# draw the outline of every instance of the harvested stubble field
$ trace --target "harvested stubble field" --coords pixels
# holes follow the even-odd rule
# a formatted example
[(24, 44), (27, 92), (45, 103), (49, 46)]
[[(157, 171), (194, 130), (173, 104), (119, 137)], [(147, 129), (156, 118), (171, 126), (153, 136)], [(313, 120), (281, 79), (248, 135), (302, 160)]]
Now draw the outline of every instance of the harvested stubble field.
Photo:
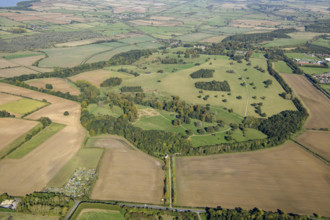
[(315, 131), (311, 130), (306, 132), (305, 132), (297, 138), (297, 141), (306, 147), (319, 154), (329, 160), (330, 160), (330, 132), (326, 131)]
[(44, 79), (32, 80), (25, 82), (31, 86), (34, 86), (40, 88), (45, 88), (46, 84), (50, 84), (53, 86), (53, 90), (58, 91), (65, 93), (68, 92), (72, 95), (79, 95), (80, 93), (79, 89), (77, 88), (73, 85), (67, 79), (57, 78), (42, 78)]
[(6, 103), (14, 101), (21, 99), (23, 98), (19, 96), (9, 95), (11, 94), (0, 93), (0, 105), (6, 104)]
[[(27, 118), (35, 120), (39, 119), (41, 117), (49, 117), (52, 121), (66, 125), (66, 127), (48, 139), (35, 149), (21, 159), (4, 159), (0, 161), (0, 194), (4, 192), (13, 195), (22, 195), (42, 190), (48, 182), (78, 151), (83, 141), (85, 134), (85, 132), (80, 123), (80, 104), (57, 97), (22, 88), (0, 83), (0, 92), (7, 92), (18, 95), (22, 95), (36, 99), (45, 99), (52, 104), (28, 116)], [(69, 111), (70, 115), (63, 117), (63, 111)]]
[(0, 131), (1, 129), (0, 136), (0, 151), (4, 149), (11, 143), (16, 139), (26, 133), (38, 124), (38, 122), (34, 121), (26, 120), (11, 118), (1, 118), (0, 121)]
[(36, 71), (25, 67), (15, 67), (11, 68), (8, 68), (0, 69), (0, 79), (1, 77), (5, 78), (9, 78), (12, 77), (19, 76), (27, 74), (33, 74), (37, 73)]
[(100, 147), (106, 149), (101, 166), (100, 167), (98, 179), (92, 191), (91, 196), (92, 199), (125, 201), (158, 204), (162, 203), (164, 180), (164, 175), (161, 162), (141, 152), (117, 137), (104, 137), (95, 140), (93, 144), (96, 147)]
[(178, 205), (186, 206), (211, 207), (221, 206), (225, 208), (231, 208), (240, 207), (248, 209), (256, 207), (266, 210), (271, 210), (275, 211), (279, 209), (289, 212), (304, 214), (308, 214), (317, 213), (326, 216), (330, 216), (330, 186), (329, 167), (306, 151), (291, 142), (280, 147), (256, 152), (200, 157), (185, 157), (176, 159), (176, 179), (177, 197)]
[(11, 62), (18, 64), (22, 66), (32, 66), (34, 62), (35, 62), (45, 57), (44, 55), (38, 55), (40, 56), (35, 56), (25, 57), (21, 58), (11, 59)]
[(107, 79), (111, 77), (116, 77), (129, 78), (133, 75), (130, 75), (126, 73), (117, 73), (107, 70), (100, 69), (100, 70), (91, 71), (82, 73), (71, 77), (69, 79), (75, 82), (78, 80), (85, 80), (89, 82), (98, 87), (100, 87), (100, 84)]
[(298, 96), (304, 103), (309, 110), (310, 115), (305, 125), (305, 128), (330, 128), (330, 102), (328, 98), (322, 93), (313, 86), (304, 76), (291, 74), (281, 74), (284, 78), (289, 84), (293, 89)]
[(0, 69), (8, 68), (12, 67), (16, 67), (20, 65), (17, 64), (12, 62), (5, 59), (0, 59)]

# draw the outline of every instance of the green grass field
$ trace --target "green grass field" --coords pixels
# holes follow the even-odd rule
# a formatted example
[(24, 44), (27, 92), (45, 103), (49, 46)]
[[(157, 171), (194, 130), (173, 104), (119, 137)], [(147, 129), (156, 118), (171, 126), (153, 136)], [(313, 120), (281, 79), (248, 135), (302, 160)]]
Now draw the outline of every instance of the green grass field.
[(303, 53), (295, 53), (289, 52), (291, 53), (285, 53), (286, 56), (293, 59), (300, 59), (315, 60), (321, 60), (317, 57), (315, 56), (311, 57), (313, 56), (309, 56)]
[(22, 58), (35, 56), (44, 55), (41, 53), (15, 53), (13, 54), (12, 54), (4, 56), (5, 59), (10, 59), (8, 60), (13, 59)]
[(312, 44), (324, 47), (330, 48), (330, 40), (319, 38), (319, 39), (313, 42)]
[[(195, 147), (209, 145), (214, 145), (222, 143), (231, 143), (225, 140), (225, 136), (227, 136), (226, 131), (230, 130), (231, 129), (227, 129), (214, 134), (208, 134), (200, 136), (201, 135), (192, 136), (191, 139), (194, 148)], [(239, 142), (244, 141), (256, 139), (263, 139), (267, 137), (266, 135), (259, 131), (255, 129), (248, 129), (247, 128), (246, 133), (244, 137), (243, 134), (241, 130), (235, 130), (232, 135), (233, 139), (235, 139), (231, 142), (235, 141)]]
[(90, 211), (82, 213), (77, 219), (80, 220), (125, 220), (124, 216), (122, 216), (119, 212), (113, 211), (100, 210), (98, 211)]
[(47, 103), (31, 99), (30, 99), (23, 98), (18, 100), (6, 103), (7, 104), (0, 105), (0, 110), (5, 110), (11, 113), (14, 113), (22, 115), (32, 112), (38, 109), (47, 105)]
[(263, 46), (268, 47), (279, 47), (294, 46), (305, 43), (306, 42), (314, 37), (321, 34), (317, 33), (307, 32), (294, 32), (296, 33), (287, 34), (292, 38), (284, 38), (276, 39), (272, 41), (264, 43)]
[(26, 133), (22, 135), (16, 139), (11, 143), (6, 148), (1, 151), (0, 152), (0, 158), (4, 157), (11, 151), (16, 148), (20, 145), (25, 142), (25, 139), (27, 135), (31, 135), (41, 129), (42, 129), (42, 125), (43, 124), (39, 123), (38, 124)]
[(330, 72), (330, 68), (321, 68), (305, 67), (300, 67), (305, 73), (310, 75), (315, 74), (319, 74), (326, 73)]
[(87, 168), (92, 169), (97, 167), (102, 154), (103, 154), (103, 149), (95, 148), (82, 148), (67, 164), (63, 167), (62, 168), (48, 184), (47, 186), (50, 187), (62, 187), (68, 180), (72, 175), (77, 168)]
[(123, 110), (121, 108), (117, 106), (113, 106), (113, 107), (111, 110), (109, 106), (99, 106), (96, 104), (91, 104), (89, 105), (88, 106), (88, 111), (92, 114), (96, 116), (99, 115), (109, 115), (114, 117), (118, 117), (123, 114)]
[[(212, 107), (221, 106), (228, 108), (232, 108), (237, 115), (245, 116), (245, 112), (247, 107), (247, 115), (258, 116), (254, 111), (254, 108), (249, 104), (263, 102), (262, 111), (270, 116), (284, 110), (295, 109), (293, 103), (278, 96), (283, 90), (276, 80), (266, 72), (262, 73), (253, 68), (256, 64), (266, 70), (266, 60), (263, 58), (251, 58), (251, 66), (246, 66), (247, 62), (239, 63), (235, 62), (231, 65), (231, 61), (225, 56), (202, 56), (196, 59), (195, 63), (202, 63), (199, 66), (191, 65), (193, 59), (187, 59), (186, 64), (170, 64), (152, 63), (151, 60), (156, 57), (163, 57), (159, 54), (154, 54), (153, 57), (148, 58), (149, 61), (141, 60), (135, 64), (138, 66), (143, 66), (147, 68), (143, 71), (150, 71), (150, 74), (144, 74), (137, 77), (131, 78), (123, 81), (122, 86), (141, 86), (148, 95), (148, 93), (157, 94), (162, 96), (179, 95), (185, 102), (204, 105), (209, 103)], [(228, 81), (231, 88), (231, 92), (208, 91), (204, 90), (202, 94), (198, 92), (201, 91), (195, 88), (194, 83), (198, 81), (209, 81), (211, 80)], [(193, 79), (188, 75), (193, 72), (202, 68), (215, 69), (215, 71), (213, 79)], [(272, 85), (265, 89), (263, 81), (272, 79)], [(182, 69), (173, 73), (173, 67), (181, 65)], [(231, 69), (236, 70), (234, 74), (227, 73), (226, 71)], [(161, 75), (156, 71), (160, 69), (165, 70)], [(206, 95), (210, 95), (207, 101), (203, 100)], [(204, 62), (207, 57), (211, 58), (209, 62)], [(170, 57), (174, 54), (170, 53), (165, 55)], [(245, 81), (246, 86), (239, 85)], [(242, 96), (240, 100), (235, 97)], [(228, 102), (222, 102), (225, 98)], [(212, 65), (208, 64), (212, 61)], [(197, 97), (201, 94), (201, 98)]]
[(65, 125), (54, 123), (52, 123), (52, 124), (44, 129), (34, 136), (28, 141), (26, 142), (14, 151), (8, 155), (8, 158), (15, 159), (19, 159), (23, 157), (36, 148), (45, 141), (52, 136), (65, 127)]
[(277, 61), (279, 62), (275, 62), (274, 65), (275, 70), (281, 73), (289, 73), (289, 74), (293, 73), (292, 69), (283, 61)]
[(328, 84), (318, 84), (324, 89), (330, 94), (330, 85)]

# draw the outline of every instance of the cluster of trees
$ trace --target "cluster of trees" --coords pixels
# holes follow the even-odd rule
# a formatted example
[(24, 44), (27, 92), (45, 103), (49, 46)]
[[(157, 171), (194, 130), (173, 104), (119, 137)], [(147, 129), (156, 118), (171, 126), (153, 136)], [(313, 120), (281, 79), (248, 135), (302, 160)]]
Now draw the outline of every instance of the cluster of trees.
[(182, 60), (184, 59), (179, 59), (179, 60), (173, 57), (166, 57), (162, 59), (160, 59), (160, 62), (163, 64), (176, 64), (185, 62)]
[(133, 93), (143, 92), (143, 88), (142, 90), (141, 86), (125, 86), (121, 88), (121, 92), (135, 92)]
[(288, 29), (280, 29), (270, 32), (263, 33), (243, 34), (235, 35), (227, 37), (221, 41), (224, 42), (237, 42), (256, 43), (260, 43), (264, 41), (271, 41), (275, 39), (282, 38), (291, 38), (288, 34), (296, 31), (296, 29), (292, 28)]
[(15, 117), (15, 115), (12, 115), (8, 112), (4, 110), (1, 110), (0, 113), (0, 118), (7, 117)]
[(222, 82), (213, 80), (214, 81), (206, 82), (197, 82), (195, 83), (195, 87), (199, 89), (215, 91), (231, 91), (228, 82), (226, 80)]
[(193, 78), (212, 78), (213, 76), (213, 74), (215, 70), (209, 69), (201, 69), (199, 70), (194, 72), (190, 74), (190, 77)]
[(310, 43), (306, 43), (306, 44), (298, 46), (297, 48), (293, 50), (294, 52), (303, 53), (308, 53), (325, 54), (330, 54), (330, 48), (319, 46), (321, 45), (315, 45)]
[(152, 55), (152, 50), (131, 50), (131, 51), (118, 54), (112, 57), (108, 62), (111, 65), (129, 65), (135, 62), (144, 56), (147, 57), (151, 55)]
[(122, 83), (122, 79), (118, 77), (112, 77), (108, 79), (107, 79), (99, 85), (102, 87), (112, 87), (120, 85)]
[(89, 103), (94, 101), (98, 96), (100, 93), (99, 89), (95, 86), (89, 82), (84, 80), (79, 80), (75, 82), (75, 85), (78, 86), (81, 92), (80, 96), (82, 100), (88, 100)]
[(330, 24), (330, 19), (325, 19), (323, 20), (315, 21), (314, 23), (306, 25), (305, 27), (305, 31), (313, 32), (324, 33), (330, 33), (330, 29), (329, 22)]
[(178, 113), (177, 118), (181, 120), (180, 124), (183, 122), (187, 122), (189, 118), (194, 119), (198, 119), (202, 121), (209, 122), (216, 122), (216, 115), (211, 112), (209, 104), (206, 107), (198, 105), (192, 105), (188, 104), (184, 101), (180, 100), (180, 96), (172, 96), (171, 98), (160, 100), (157, 98), (146, 97), (144, 93), (138, 93), (133, 95), (129, 95), (123, 94), (119, 95), (112, 93), (108, 93), (108, 100), (110, 104), (113, 103), (113, 99), (121, 99), (119, 100), (126, 99), (132, 101), (137, 104), (151, 107), (157, 109)]
[(206, 219), (209, 220), (217, 220), (238, 219), (248, 219), (252, 220), (263, 219), (267, 219), (288, 220), (303, 220), (312, 219), (306, 216), (302, 216), (295, 214), (290, 213), (288, 214), (283, 211), (278, 209), (276, 212), (266, 211), (256, 208), (249, 210), (245, 210), (241, 208), (230, 209), (226, 209), (222, 208), (220, 206), (216, 208), (207, 208), (206, 211)]
[(186, 136), (176, 133), (158, 130), (144, 130), (140, 128), (133, 126), (128, 120), (121, 117), (117, 118), (114, 118), (110, 116), (95, 116), (89, 113), (87, 109), (83, 107), (81, 117), (81, 124), (89, 131), (91, 135), (108, 134), (113, 134), (122, 136), (136, 146), (141, 150), (151, 155), (156, 156), (163, 156), (170, 153), (185, 152), (192, 147), (191, 143)]
[(102, 37), (102, 35), (98, 33), (90, 31), (67, 31), (65, 32), (45, 32), (31, 35), (21, 36), (9, 39), (8, 40), (0, 39), (0, 50), (7, 52), (13, 52), (27, 50), (32, 50), (38, 48), (46, 48), (58, 43), (62, 43), (70, 41), (88, 39), (93, 38)]
[(52, 123), (51, 119), (50, 119), (47, 117), (41, 117), (39, 120), (41, 123), (43, 127), (44, 128), (45, 128), (51, 124)]
[(136, 77), (140, 75), (138, 72), (131, 70), (129, 70), (125, 68), (121, 68), (116, 71), (120, 72), (124, 72), (132, 75)]
[(29, 194), (21, 198), (21, 200), (17, 208), (17, 211), (30, 214), (37, 215), (50, 215), (65, 216), (70, 208), (74, 205), (74, 203), (73, 199), (69, 197), (59, 193), (52, 193), (38, 192), (34, 192), (36, 193)]

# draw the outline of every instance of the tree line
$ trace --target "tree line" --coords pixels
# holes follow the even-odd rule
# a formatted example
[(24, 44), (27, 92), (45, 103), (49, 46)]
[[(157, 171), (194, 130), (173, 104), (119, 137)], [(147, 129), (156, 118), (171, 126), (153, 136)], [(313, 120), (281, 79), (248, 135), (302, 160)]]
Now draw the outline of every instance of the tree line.
[(11, 115), (10, 113), (5, 110), (1, 110), (0, 113), (0, 118), (9, 117), (13, 117), (14, 119), (15, 115)]
[(201, 69), (199, 70), (194, 72), (190, 74), (190, 77), (195, 79), (196, 78), (212, 78), (213, 76), (213, 74), (215, 70), (209, 69)]
[(326, 33), (330, 33), (330, 27), (329, 22), (330, 24), (330, 19), (323, 19), (325, 20), (320, 20), (316, 21), (313, 23), (306, 25), (305, 26), (305, 31), (311, 32)]
[(292, 28), (288, 29), (280, 29), (269, 32), (261, 33), (245, 34), (241, 34), (229, 36), (222, 40), (222, 42), (239, 42), (256, 43), (260, 43), (264, 41), (271, 41), (275, 39), (282, 38), (291, 38), (288, 34), (296, 31), (296, 29)]

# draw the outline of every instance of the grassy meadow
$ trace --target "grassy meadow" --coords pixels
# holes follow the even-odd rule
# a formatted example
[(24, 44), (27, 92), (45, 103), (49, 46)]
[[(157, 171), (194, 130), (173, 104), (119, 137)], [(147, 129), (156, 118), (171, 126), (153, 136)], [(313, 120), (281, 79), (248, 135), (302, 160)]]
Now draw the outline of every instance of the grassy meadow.
[(31, 99), (21, 98), (23, 99), (21, 99), (0, 105), (0, 110), (5, 110), (9, 112), (21, 115), (28, 114), (26, 113), (32, 112), (38, 109), (47, 105), (47, 103)]

